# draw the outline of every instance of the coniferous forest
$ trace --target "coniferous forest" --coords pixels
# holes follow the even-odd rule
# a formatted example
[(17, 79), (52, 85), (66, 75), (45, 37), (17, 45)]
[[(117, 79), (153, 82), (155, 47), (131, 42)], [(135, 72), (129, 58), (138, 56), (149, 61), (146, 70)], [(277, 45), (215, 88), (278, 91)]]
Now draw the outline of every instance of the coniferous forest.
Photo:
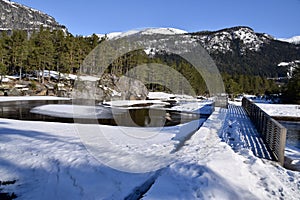
[[(0, 38), (0, 75), (22, 75), (24, 78), (35, 71), (52, 70), (58, 71), (64, 73), (76, 73), (80, 67), (82, 62), (91, 50), (95, 48), (102, 40), (95, 34), (87, 37), (79, 36), (74, 36), (70, 33), (66, 33), (61, 30), (51, 30), (42, 28), (30, 34), (21, 30), (16, 30), (9, 33), (2, 32)], [(143, 51), (130, 53), (120, 58), (110, 65), (107, 72), (119, 76), (125, 73), (132, 68), (140, 64), (149, 63), (155, 63), (166, 64), (172, 67), (185, 77), (191, 84), (198, 95), (203, 95), (207, 94), (207, 89), (201, 76), (190, 64), (183, 60), (178, 59), (173, 55), (167, 55), (161, 54), (153, 56), (149, 56)], [(286, 87), (280, 87), (272, 80), (268, 79), (262, 75), (240, 73), (238, 71), (227, 70), (222, 64), (221, 71), (226, 91), (233, 96), (241, 93), (256, 94), (269, 94), (282, 92), (282, 88), (291, 88), (295, 81)], [(151, 84), (147, 85), (148, 89), (157, 91), (168, 90), (164, 86), (160, 85)], [(231, 69), (229, 65), (227, 69)]]
[(28, 35), (26, 31), (16, 30), (9, 34), (3, 31), (0, 40), (0, 55), (1, 75), (6, 73), (12, 75), (21, 73), (26, 74), (36, 70), (54, 70), (66, 73), (74, 73), (77, 71), (86, 55), (98, 44), (99, 38), (95, 35), (90, 37), (74, 36), (70, 34), (66, 34), (61, 30), (55, 30), (51, 31), (48, 29), (41, 28), (40, 31), (33, 32), (32, 34)]

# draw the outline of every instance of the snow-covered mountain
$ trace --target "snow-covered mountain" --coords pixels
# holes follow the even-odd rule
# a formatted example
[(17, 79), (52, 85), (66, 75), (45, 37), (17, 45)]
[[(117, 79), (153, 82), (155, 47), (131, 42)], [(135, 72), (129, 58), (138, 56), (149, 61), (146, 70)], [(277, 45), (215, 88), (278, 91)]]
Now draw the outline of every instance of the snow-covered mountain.
[(117, 39), (128, 36), (137, 35), (152, 35), (156, 34), (165, 35), (184, 34), (185, 34), (188, 32), (186, 31), (174, 28), (145, 28), (147, 29), (136, 30), (132, 30), (124, 32), (115, 32), (104, 34), (98, 34), (96, 35), (100, 38), (106, 37), (108, 39)]
[(290, 43), (296, 44), (300, 44), (300, 36), (295, 36), (291, 38), (279, 38), (278, 40)]
[(62, 25), (61, 25), (52, 17), (42, 12), (28, 7), (17, 3), (6, 0), (0, 0), (0, 31), (7, 31), (16, 29), (21, 30), (28, 30), (26, 31), (38, 30), (41, 26), (46, 27), (52, 29), (61, 29), (65, 31), (67, 31), (66, 27)]
[[(244, 26), (238, 26), (215, 31), (204, 31), (189, 33), (186, 31), (174, 28), (150, 28), (139, 30), (133, 30), (125, 32), (116, 32), (97, 35), (101, 38), (105, 38), (109, 40), (117, 39), (128, 36), (142, 36), (143, 42), (145, 47), (145, 51), (148, 55), (153, 56), (158, 53), (171, 52), (169, 48), (168, 42), (176, 42), (176, 48), (180, 53), (188, 51), (189, 47), (201, 44), (215, 61), (221, 72), (232, 74), (260, 75), (269, 77), (280, 76), (285, 76), (287, 72), (286, 67), (277, 67), (278, 63), (296, 60), (300, 60), (299, 36), (285, 41), (293, 42), (293, 44), (281, 41), (265, 33), (256, 33), (252, 28)], [(62, 29), (67, 31), (66, 27), (56, 22), (54, 18), (46, 14), (31, 8), (6, 0), (0, 0), (0, 32), (5, 30), (8, 31), (16, 29), (31, 31), (39, 29), (42, 26), (52, 29)], [(161, 37), (167, 35), (169, 37)]]
[[(254, 75), (260, 75), (268, 77), (285, 76), (290, 68), (283, 66), (277, 67), (278, 63), (295, 60), (300, 60), (300, 49), (298, 45), (296, 45), (281, 41), (268, 34), (255, 32), (252, 28), (244, 26), (238, 26), (215, 31), (205, 31), (190, 33), (182, 30), (171, 28), (155, 28), (140, 30), (134, 30), (126, 32), (117, 32), (97, 35), (101, 38), (106, 37), (106, 39), (111, 40), (127, 37), (131, 37), (138, 36), (141, 40), (145, 47), (145, 52), (150, 56), (155, 56), (155, 54), (165, 54), (162, 52), (171, 52), (167, 43), (176, 41), (177, 50), (181, 53), (188, 50), (187, 48), (193, 45), (201, 44), (204, 47), (214, 60), (221, 71), (227, 73)], [(170, 35), (170, 37), (165, 37), (161, 35)]]
[[(172, 28), (151, 28), (140, 30), (133, 30), (125, 32), (116, 32), (105, 34), (97, 34), (101, 38), (105, 37), (110, 40), (117, 39), (128, 36), (141, 35), (182, 35), (181, 39), (181, 43), (194, 43), (200, 42), (204, 48), (210, 52), (220, 52), (224, 53), (233, 51), (236, 42), (239, 42), (241, 54), (245, 53), (246, 50), (255, 51), (259, 51), (262, 46), (270, 40), (274, 39), (273, 37), (267, 34), (263, 34), (255, 33), (253, 29), (246, 27), (239, 26), (239, 27), (228, 28), (216, 31), (205, 31), (193, 33), (189, 33), (183, 30)], [(153, 41), (149, 41), (148, 43), (153, 45)]]
[(237, 27), (229, 28), (216, 31), (206, 31), (194, 33), (192, 34), (194, 38), (198, 40), (209, 52), (223, 52), (221, 53), (232, 52), (239, 45), (239, 50), (242, 55), (248, 50), (253, 51), (259, 51), (263, 45), (269, 43), (269, 40), (273, 40), (273, 37), (267, 34), (263, 34), (254, 32), (254, 30), (248, 27), (239, 26)]

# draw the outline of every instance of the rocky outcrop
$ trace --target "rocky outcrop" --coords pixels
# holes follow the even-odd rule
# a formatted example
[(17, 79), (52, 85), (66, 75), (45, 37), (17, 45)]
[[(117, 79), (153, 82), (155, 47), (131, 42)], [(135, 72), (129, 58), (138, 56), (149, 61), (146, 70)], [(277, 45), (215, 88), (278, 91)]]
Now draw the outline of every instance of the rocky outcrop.
[(65, 26), (61, 25), (52, 17), (46, 14), (34, 9), (24, 6), (23, 5), (6, 0), (0, 0), (0, 31), (23, 30), (27, 30), (25, 31), (31, 32), (34, 30), (38, 30), (42, 26), (46, 28), (55, 29), (61, 29), (65, 31), (66, 32), (67, 30)]
[(146, 99), (147, 95), (148, 95), (148, 91), (146, 87), (141, 81), (131, 78), (124, 76), (123, 76), (117, 80), (116, 85), (116, 89), (120, 94), (121, 99), (126, 100), (142, 100)]
[(72, 95), (73, 98), (80, 99), (88, 99), (100, 101), (121, 100), (141, 100), (146, 99), (147, 95), (148, 95), (148, 91), (145, 85), (141, 81), (124, 76), (120, 77), (110, 74), (105, 74), (99, 79), (90, 79), (83, 77), (79, 78), (75, 83), (74, 89)]

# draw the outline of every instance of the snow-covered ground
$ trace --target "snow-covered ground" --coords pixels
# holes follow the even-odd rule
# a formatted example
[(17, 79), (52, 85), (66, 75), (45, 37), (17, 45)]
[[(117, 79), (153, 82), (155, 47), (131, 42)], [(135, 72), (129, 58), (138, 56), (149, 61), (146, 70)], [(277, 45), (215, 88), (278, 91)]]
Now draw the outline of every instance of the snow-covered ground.
[[(299, 185), (300, 178), (299, 173), (286, 170), (271, 162), (266, 160), (262, 160), (255, 157), (249, 149), (243, 148), (236, 152), (228, 145), (220, 140), (218, 135), (224, 126), (223, 123), (226, 117), (226, 111), (217, 109), (209, 119), (185, 144), (179, 153), (177, 161), (171, 164), (157, 180), (146, 195), (144, 199), (298, 199), (300, 190)], [(238, 125), (232, 128), (239, 129)]]
[(175, 97), (175, 95), (174, 94), (170, 94), (163, 92), (149, 92), (148, 97), (150, 99), (154, 99), (158, 100), (157, 99), (161, 100), (165, 100), (174, 99)]
[[(300, 105), (294, 104), (295, 105), (289, 104), (274, 104), (269, 101), (267, 101), (263, 99), (254, 99), (256, 100), (251, 100), (259, 107), (269, 115), (273, 117), (293, 117), (300, 118)], [(242, 101), (241, 103), (242, 98), (239, 98), (239, 101), (229, 101), (230, 104), (235, 104), (233, 105), (241, 106), (242, 105)], [(252, 96), (246, 96), (245, 94), (245, 97), (249, 98)]]
[[(16, 193), (19, 199), (123, 199), (127, 197), (131, 199), (190, 199), (298, 199), (300, 195), (300, 172), (285, 169), (274, 162), (255, 157), (247, 145), (239, 145), (235, 143), (226, 143), (222, 135), (226, 133), (240, 133), (245, 129), (240, 122), (228, 117), (228, 110), (216, 108), (213, 113), (197, 132), (193, 132), (202, 122), (196, 121), (171, 127), (157, 128), (111, 127), (113, 126), (24, 121), (0, 119), (0, 181), (12, 181), (16, 179), (16, 183), (0, 187), (5, 192)], [(245, 141), (241, 134), (237, 134), (236, 140)], [(98, 130), (97, 134), (91, 135), (89, 130)], [(194, 110), (189, 106), (185, 105), (185, 109)]]
[(279, 117), (277, 116), (284, 117), (295, 117), (300, 118), (300, 105), (296, 105), (278, 104), (267, 104), (257, 103), (256, 105), (260, 107), (263, 110), (269, 115)]
[[(269, 115), (272, 117), (283, 118), (289, 119), (290, 118), (295, 118), (299, 119), (300, 117), (300, 105), (282, 104), (271, 104), (267, 102), (263, 103), (256, 103), (257, 107), (258, 106)], [(285, 156), (286, 164), (289, 168), (294, 169), (298, 169), (296, 170), (300, 171), (300, 150), (298, 147), (298, 145), (294, 145), (295, 143), (298, 144), (298, 142), (296, 141), (292, 141), (287, 140), (285, 151)], [(230, 104), (238, 106), (241, 106), (241, 102), (239, 102), (233, 101), (235, 102), (230, 102)], [(294, 124), (298, 124), (298, 122), (293, 122)], [(298, 137), (296, 138), (292, 138), (294, 139), (298, 139)], [(293, 145), (289, 144), (289, 143), (293, 143)], [(288, 133), (289, 135), (289, 131), (288, 129)]]
[(5, 97), (0, 97), (0, 102), (18, 101), (40, 100), (70, 100), (70, 98), (66, 98), (51, 96), (3, 96)]
[(213, 102), (209, 100), (203, 101), (195, 101), (195, 100), (192, 102), (181, 102), (180, 105), (173, 106), (171, 109), (172, 110), (180, 111), (185, 112), (189, 112), (193, 113), (204, 114), (208, 115), (212, 113), (214, 108), (212, 104), (213, 104)]

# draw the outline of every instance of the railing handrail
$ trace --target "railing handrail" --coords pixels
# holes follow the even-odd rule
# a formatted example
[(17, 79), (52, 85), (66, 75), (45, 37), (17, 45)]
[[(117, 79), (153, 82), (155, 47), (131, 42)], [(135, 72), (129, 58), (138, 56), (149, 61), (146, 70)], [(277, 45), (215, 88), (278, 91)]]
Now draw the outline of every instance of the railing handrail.
[(244, 97), (242, 100), (242, 106), (246, 111), (248, 115), (262, 136), (263, 139), (266, 144), (271, 151), (275, 158), (279, 161), (282, 166), (284, 165), (284, 154), (286, 142), (286, 135), (287, 131), (286, 128), (277, 121), (270, 116), (264, 111), (254, 103), (248, 99)]

